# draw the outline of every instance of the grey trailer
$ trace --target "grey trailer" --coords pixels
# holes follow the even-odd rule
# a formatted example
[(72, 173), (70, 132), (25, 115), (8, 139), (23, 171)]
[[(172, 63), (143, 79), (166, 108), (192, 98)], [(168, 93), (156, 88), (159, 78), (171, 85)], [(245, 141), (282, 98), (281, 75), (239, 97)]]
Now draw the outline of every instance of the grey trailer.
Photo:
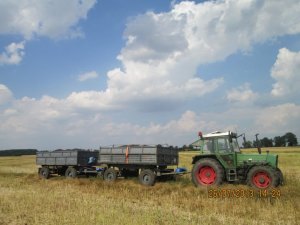
[(156, 166), (163, 167), (173, 165), (178, 165), (178, 150), (172, 147), (166, 147), (159, 145), (155, 146), (143, 145), (126, 145), (128, 146), (108, 147), (100, 147), (98, 161), (99, 164), (103, 164), (103, 163), (111, 165), (119, 164), (129, 165), (127, 164), (134, 165), (144, 165), (148, 167), (152, 165), (153, 166), (158, 167)]
[(100, 147), (99, 151), (98, 162), (99, 165), (105, 165), (105, 170), (103, 176), (104, 180), (113, 181), (119, 176), (125, 177), (134, 176), (138, 176), (141, 183), (145, 185), (151, 186), (155, 183), (156, 177), (164, 176), (164, 178), (170, 177), (174, 177), (174, 169), (167, 169), (168, 166), (178, 166), (178, 149), (171, 147), (166, 147), (159, 145), (154, 146), (144, 145), (124, 145), (122, 146)]
[(98, 155), (98, 151), (93, 151), (78, 149), (74, 150), (66, 150), (44, 151), (38, 151), (36, 154), (36, 164), (41, 166), (39, 169), (39, 173), (40, 177), (48, 179), (51, 174), (65, 175), (67, 177), (76, 177), (80, 174), (84, 174), (95, 173), (95, 168), (92, 167), (97, 163)]

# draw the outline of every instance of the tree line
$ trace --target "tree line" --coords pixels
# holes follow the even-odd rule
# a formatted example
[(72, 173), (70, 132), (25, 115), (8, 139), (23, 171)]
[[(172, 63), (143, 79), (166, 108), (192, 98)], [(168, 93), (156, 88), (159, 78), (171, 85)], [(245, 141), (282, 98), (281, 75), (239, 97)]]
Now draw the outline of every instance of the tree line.
[(30, 155), (36, 155), (37, 150), (35, 149), (11, 149), (9, 150), (0, 150), (0, 157), (3, 156), (13, 156)]
[(252, 141), (248, 141), (244, 140), (243, 145), (244, 148), (251, 148), (260, 146), (261, 147), (280, 147), (293, 146), (297, 146), (298, 144), (297, 138), (296, 135), (291, 132), (287, 132), (287, 133), (281, 136), (276, 136), (273, 138), (264, 137), (264, 138), (257, 140), (259, 141), (254, 140)]

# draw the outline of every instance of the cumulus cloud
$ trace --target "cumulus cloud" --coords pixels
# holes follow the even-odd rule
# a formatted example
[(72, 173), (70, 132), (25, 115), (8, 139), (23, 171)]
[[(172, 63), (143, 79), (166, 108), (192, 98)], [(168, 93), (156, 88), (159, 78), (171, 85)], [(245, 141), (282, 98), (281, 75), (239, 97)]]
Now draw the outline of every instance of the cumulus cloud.
[[(210, 132), (216, 130), (233, 130), (237, 129), (238, 132), (247, 132), (248, 135), (258, 131), (265, 135), (277, 135), (289, 131), (299, 134), (300, 132), (298, 124), (300, 112), (300, 106), (295, 104), (289, 103), (268, 107), (250, 107), (229, 109), (221, 113), (205, 112), (197, 113), (191, 110), (187, 110), (181, 114), (160, 122), (150, 119), (143, 125), (136, 121), (124, 120), (122, 116), (130, 113), (123, 110), (121, 114), (112, 114), (97, 110), (91, 110), (92, 106), (98, 102), (90, 102), (86, 105), (76, 105), (70, 98), (62, 99), (58, 99), (48, 96), (44, 96), (39, 99), (25, 97), (20, 99), (14, 99), (12, 94), (6, 86), (0, 85), (0, 103), (7, 104), (0, 113), (0, 141), (2, 148), (11, 148), (29, 146), (42, 149), (49, 148), (91, 147), (96, 148), (100, 145), (115, 144), (142, 143), (151, 144), (166, 143), (174, 145), (188, 144), (196, 138), (197, 131)], [(131, 117), (135, 118), (141, 114), (136, 112)], [(19, 146), (15, 141), (18, 140)]]
[(85, 81), (90, 79), (94, 79), (98, 77), (99, 76), (97, 72), (95, 71), (89, 71), (91, 72), (84, 73), (79, 75), (78, 77), (78, 81)]
[(288, 96), (299, 96), (300, 92), (299, 90), (300, 78), (300, 52), (293, 52), (285, 48), (281, 48), (277, 56), (277, 59), (271, 70), (271, 75), (276, 81), (271, 92), (272, 95), (276, 97)]
[(19, 64), (22, 60), (25, 53), (24, 52), (25, 46), (25, 42), (15, 43), (14, 42), (5, 47), (5, 51), (4, 52), (0, 54), (0, 65), (7, 64)]
[[(113, 117), (97, 112), (81, 112), (72, 107), (66, 102), (55, 99), (48, 96), (45, 96), (38, 100), (26, 97), (19, 100), (15, 100), (10, 107), (0, 113), (0, 138), (2, 147), (18, 147), (31, 146), (39, 148), (87, 147), (97, 147), (100, 145), (115, 144), (146, 143), (151, 144), (168, 143), (173, 145), (182, 144), (182, 141), (189, 142), (196, 138), (196, 132), (200, 127), (204, 129), (212, 126), (211, 122), (202, 121), (198, 115), (192, 111), (186, 111), (177, 118), (162, 123), (150, 122), (145, 125), (141, 125), (135, 122), (117, 122)], [(17, 139), (18, 143), (13, 142)], [(19, 142), (21, 146), (17, 146)]]
[(229, 102), (238, 103), (247, 103), (247, 104), (251, 103), (257, 99), (258, 95), (257, 93), (253, 92), (251, 88), (249, 83), (246, 83), (236, 88), (232, 88), (231, 90), (227, 92), (227, 99)]
[(57, 1), (49, 0), (45, 1), (33, 0), (5, 0), (0, 2), (0, 34), (15, 34), (23, 36), (27, 41), (35, 36), (44, 36), (52, 38), (64, 38), (82, 36), (80, 29), (77, 24), (80, 19), (85, 19), (89, 10), (93, 7), (97, 0), (87, 0), (83, 1), (79, 0), (73, 0)]
[[(192, 98), (200, 97), (217, 89), (224, 81), (222, 77), (204, 80), (198, 70), (201, 65), (226, 59), (228, 56), (240, 51), (250, 51), (253, 45), (281, 35), (295, 34), (300, 32), (300, 2), (296, 0), (278, 1), (238, 0), (199, 2), (184, 1), (175, 5), (169, 12), (158, 13), (150, 12), (136, 17), (129, 21), (124, 32), (126, 43), (118, 57), (122, 65), (107, 72), (107, 88), (102, 91), (73, 92), (63, 100), (45, 96), (40, 99), (23, 98), (9, 102), (10, 106), (0, 113), (0, 143), (14, 143), (12, 137), (27, 143), (41, 146), (57, 144), (63, 144), (57, 147), (69, 146), (81, 142), (85, 147), (90, 143), (126, 143), (138, 140), (143, 143), (155, 143), (159, 142), (178, 143), (191, 138), (192, 132), (199, 129), (209, 131), (235, 126), (245, 120), (249, 121), (249, 127), (253, 126), (253, 120), (260, 124), (266, 121), (265, 130), (275, 127), (278, 120), (277, 130), (295, 125), (299, 119), (299, 105), (287, 104), (265, 108), (231, 110), (215, 116), (210, 113), (205, 117), (189, 110), (178, 117), (160, 123), (153, 121), (145, 125), (134, 122), (115, 121), (114, 115), (105, 112), (105, 110), (143, 107), (149, 110), (167, 108), (178, 105)], [(84, 18), (95, 1), (56, 1), (41, 10), (35, 7), (47, 3), (38, 1), (25, 7), (25, 1), (20, 1), (21, 8), (28, 9), (22, 11), (16, 1), (1, 1), (0, 6), (0, 34), (19, 34), (29, 39), (36, 35), (54, 38), (77, 36), (78, 29), (76, 25), (80, 18)], [(256, 95), (246, 83), (240, 87), (233, 89), (234, 95), (227, 94), (229, 100), (236, 102), (239, 94), (244, 101), (255, 99)], [(66, 15), (65, 19), (59, 17), (52, 19), (48, 15)], [(298, 113), (289, 117), (285, 115), (293, 110)], [(9, 4), (10, 10), (4, 10), (3, 4)], [(54, 10), (60, 4), (66, 5), (58, 10)], [(57, 20), (63, 25), (56, 27)], [(3, 102), (7, 102), (10, 97), (5, 97)], [(71, 15), (69, 11), (77, 13)], [(16, 14), (16, 21), (12, 15)], [(7, 25), (2, 21), (9, 21)]]
[(300, 108), (300, 106), (293, 103), (286, 103), (280, 105), (268, 107), (262, 109), (258, 112), (257, 113), (256, 122), (255, 124), (262, 129), (269, 133), (274, 133), (279, 131), (279, 130), (283, 131), (280, 133), (289, 132), (287, 131), (295, 132), (299, 134)]
[[(248, 1), (240, 0), (228, 0), (224, 1), (213, 1), (201, 3), (186, 1), (177, 4), (168, 12), (158, 13), (150, 12), (137, 16), (129, 21), (124, 32), (126, 43), (117, 58), (122, 62), (122, 68), (116, 68), (108, 72), (107, 89), (99, 92), (88, 92), (72, 93), (72, 100), (91, 102), (92, 97), (110, 105), (129, 105), (133, 104), (154, 110), (150, 107), (159, 109), (156, 102), (160, 102), (161, 108), (172, 108), (191, 98), (200, 97), (217, 89), (224, 81), (222, 77), (208, 80), (203, 80), (197, 71), (201, 65), (222, 60), (239, 51), (250, 51), (253, 45), (281, 35), (295, 34), (300, 32), (300, 19), (298, 15), (300, 4), (298, 0), (289, 0), (285, 2), (277, 1), (273, 2), (252, 0)], [(237, 94), (242, 94), (242, 100), (254, 100), (257, 95), (247, 85), (234, 90), (235, 95), (228, 94), (229, 101), (237, 101)]]
[(0, 84), (0, 107), (3, 103), (4, 104), (8, 102), (13, 99), (13, 95), (11, 91), (6, 86), (2, 84)]
[[(83, 1), (79, 0), (69, 0), (59, 1), (49, 0), (45, 1), (33, 0), (4, 0), (0, 2), (0, 35), (19, 35), (27, 41), (37, 36), (42, 36), (54, 39), (82, 37), (84, 35), (77, 23), (82, 19), (86, 19), (88, 11), (95, 5), (96, 0), (87, 0)], [(18, 43), (12, 43), (6, 47), (4, 52), (0, 54), (0, 65), (8, 64), (13, 65), (20, 63), (24, 55), (25, 41)]]

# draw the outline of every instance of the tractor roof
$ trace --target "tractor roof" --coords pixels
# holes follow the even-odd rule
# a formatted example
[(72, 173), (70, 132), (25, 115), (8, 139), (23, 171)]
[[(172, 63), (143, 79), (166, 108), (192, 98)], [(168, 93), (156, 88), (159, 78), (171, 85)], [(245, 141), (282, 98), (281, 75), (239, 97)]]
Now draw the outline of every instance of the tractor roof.
[(215, 131), (216, 132), (207, 133), (209, 134), (202, 135), (202, 132), (199, 132), (199, 137), (201, 138), (195, 141), (196, 142), (191, 143), (191, 145), (196, 146), (200, 146), (201, 139), (202, 141), (204, 137), (205, 138), (209, 138), (227, 136), (227, 137), (231, 136), (232, 138), (236, 138), (237, 136), (237, 134), (230, 131), (225, 132)]
[(231, 136), (229, 135), (233, 136), (236, 136), (236, 134), (230, 131), (224, 132), (217, 131), (203, 135), (204, 138), (212, 137), (225, 136)]

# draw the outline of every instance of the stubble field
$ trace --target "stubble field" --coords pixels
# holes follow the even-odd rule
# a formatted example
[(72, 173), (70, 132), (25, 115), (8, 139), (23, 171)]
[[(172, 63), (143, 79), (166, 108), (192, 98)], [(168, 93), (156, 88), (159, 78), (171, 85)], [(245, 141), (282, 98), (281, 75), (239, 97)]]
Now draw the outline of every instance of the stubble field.
[[(300, 224), (300, 148), (271, 148), (269, 152), (279, 154), (279, 166), (283, 172), (286, 184), (276, 190), (276, 195), (261, 196), (257, 190), (253, 196), (246, 195), (226, 196), (212, 196), (207, 188), (195, 188), (192, 184), (189, 173), (176, 181), (158, 182), (152, 187), (145, 187), (139, 184), (137, 179), (120, 179), (113, 183), (108, 183), (96, 178), (80, 178), (71, 180), (60, 177), (54, 177), (48, 180), (43, 180), (38, 178), (35, 162), (35, 156), (0, 157), (0, 224), (6, 225), (57, 224), (83, 225), (92, 224), (139, 224), (170, 224), (175, 225), (190, 224), (256, 224), (293, 225)], [(223, 184), (217, 191), (228, 191), (236, 193), (241, 192), (248, 193), (253, 190), (244, 185), (230, 184)], [(190, 171), (192, 157), (196, 152), (180, 153), (180, 166), (186, 166)]]

